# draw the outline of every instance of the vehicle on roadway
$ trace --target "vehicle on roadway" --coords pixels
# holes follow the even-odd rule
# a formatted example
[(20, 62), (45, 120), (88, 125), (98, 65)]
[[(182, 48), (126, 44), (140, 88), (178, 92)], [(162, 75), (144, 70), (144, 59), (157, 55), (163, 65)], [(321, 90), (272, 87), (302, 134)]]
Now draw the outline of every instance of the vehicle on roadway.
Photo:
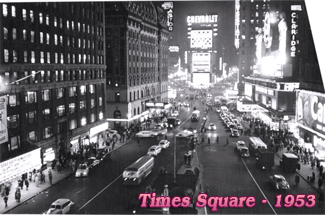
[(217, 129), (216, 125), (214, 123), (210, 123), (208, 127), (208, 130), (213, 130), (213, 131)]
[(165, 139), (162, 140), (161, 139), (158, 145), (159, 147), (163, 149), (167, 149), (170, 145), (170, 141), (169, 141)]
[(171, 116), (177, 117), (179, 114), (179, 112), (177, 111), (175, 111), (171, 113)]
[(267, 147), (267, 145), (258, 137), (250, 137), (249, 140), (249, 146), (250, 154), (254, 155), (255, 157), (256, 155), (256, 151), (258, 148), (262, 148), (266, 149)]
[(239, 137), (240, 135), (238, 129), (231, 129), (231, 137)]
[(89, 166), (85, 163), (81, 164), (80, 163), (75, 173), (75, 177), (87, 177), (89, 173)]
[(152, 131), (155, 137), (156, 136), (161, 136), (166, 134), (167, 132), (167, 130), (162, 126), (164, 125), (156, 124), (153, 129)]
[(191, 116), (191, 120), (192, 122), (196, 122), (199, 121), (200, 117), (200, 111), (198, 110), (196, 110), (192, 112)]
[(93, 168), (93, 167), (98, 165), (100, 163), (100, 159), (98, 159), (95, 157), (90, 157), (90, 159), (89, 157), (87, 161), (87, 165), (89, 168)]
[(152, 171), (154, 164), (154, 157), (146, 155), (145, 155), (126, 168), (123, 173), (123, 184), (126, 185), (139, 185)]
[(275, 175), (277, 174), (269, 176), (271, 186), (273, 186), (278, 190), (285, 190), (290, 189), (290, 185), (289, 184), (286, 180), (285, 177), (281, 175)]
[(194, 136), (193, 132), (188, 130), (182, 130), (184, 131), (180, 131), (180, 132), (176, 134), (176, 137), (182, 138), (183, 136), (184, 138)]
[(239, 150), (241, 149), (239, 148), (246, 147), (245, 142), (240, 140), (241, 141), (237, 141), (236, 145), (236, 149)]
[(109, 146), (106, 146), (108, 147), (100, 148), (98, 149), (96, 158), (97, 160), (101, 160), (101, 161), (109, 158), (110, 156), (110, 150), (111, 150)]
[(158, 135), (155, 135), (155, 133), (151, 131), (147, 130), (143, 131), (141, 131), (136, 134), (136, 137), (140, 138), (143, 137), (154, 137)]
[(74, 205), (74, 201), (73, 203), (70, 199), (64, 198), (60, 198), (53, 202), (48, 210), (43, 214), (65, 214), (69, 213), (71, 209)]
[(161, 151), (161, 147), (157, 145), (152, 145), (148, 150), (147, 154), (151, 156), (157, 156)]
[(240, 147), (239, 150), (239, 155), (242, 157), (247, 157), (245, 158), (250, 157), (250, 155), (248, 147), (244, 146), (242, 147)]

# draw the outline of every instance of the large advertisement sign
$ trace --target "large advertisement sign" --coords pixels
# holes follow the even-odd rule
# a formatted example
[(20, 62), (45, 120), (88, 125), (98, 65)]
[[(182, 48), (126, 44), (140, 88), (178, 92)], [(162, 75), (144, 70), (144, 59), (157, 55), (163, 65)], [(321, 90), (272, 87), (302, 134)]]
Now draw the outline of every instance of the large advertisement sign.
[(31, 171), (34, 169), (39, 169), (41, 166), (41, 156), (40, 152), (41, 148), (39, 148), (32, 151), (16, 157), (12, 159), (0, 163), (0, 184), (10, 180), (13, 178), (19, 177), (23, 174)]
[(7, 120), (7, 96), (1, 96), (0, 99), (0, 144), (8, 142), (8, 137)]
[(280, 11), (270, 11), (266, 12), (264, 20), (263, 19), (264, 26), (257, 29), (256, 42), (256, 64), (258, 67), (257, 73), (266, 76), (281, 78), (286, 77), (292, 77), (292, 64), (294, 59), (300, 48), (299, 34), (300, 30), (298, 30), (300, 20), (299, 19), (302, 12), (302, 5), (289, 5), (291, 6)]
[(325, 134), (325, 95), (318, 93), (314, 93), (306, 91), (298, 91), (297, 93), (296, 112), (296, 120), (299, 125), (303, 126), (316, 131), (322, 134)]
[(191, 33), (190, 47), (193, 48), (207, 49), (212, 48), (212, 41), (213, 31), (211, 30), (192, 30)]
[(211, 57), (210, 53), (193, 53), (192, 56), (192, 72), (210, 72), (210, 65)]
[(210, 82), (210, 73), (193, 73), (193, 84), (195, 87), (199, 87), (203, 88), (209, 86)]
[(173, 2), (165, 2), (162, 4), (162, 8), (165, 10), (167, 10), (167, 26), (169, 31), (173, 31), (173, 24), (174, 26), (173, 21)]

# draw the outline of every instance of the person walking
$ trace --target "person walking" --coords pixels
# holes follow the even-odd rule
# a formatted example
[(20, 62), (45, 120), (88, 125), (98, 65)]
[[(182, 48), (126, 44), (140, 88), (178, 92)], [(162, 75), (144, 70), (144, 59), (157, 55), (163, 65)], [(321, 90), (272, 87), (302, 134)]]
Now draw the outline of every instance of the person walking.
[(25, 181), (26, 190), (28, 190), (29, 186), (29, 182), (30, 181), (26, 180)]
[(298, 174), (296, 174), (295, 179), (296, 186), (298, 186), (300, 181), (300, 178)]
[(7, 202), (8, 202), (8, 198), (7, 195), (5, 195), (4, 200), (5, 204), (5, 208), (7, 208), (8, 207)]
[(219, 143), (219, 139), (217, 135), (216, 141), (217, 145)]
[(318, 186), (320, 190), (323, 184), (323, 182), (322, 178), (319, 178), (318, 181)]
[(48, 172), (49, 180), (49, 181), (52, 186), (52, 173), (50, 169)]
[(137, 140), (137, 144), (140, 145), (140, 138), (138, 136)]

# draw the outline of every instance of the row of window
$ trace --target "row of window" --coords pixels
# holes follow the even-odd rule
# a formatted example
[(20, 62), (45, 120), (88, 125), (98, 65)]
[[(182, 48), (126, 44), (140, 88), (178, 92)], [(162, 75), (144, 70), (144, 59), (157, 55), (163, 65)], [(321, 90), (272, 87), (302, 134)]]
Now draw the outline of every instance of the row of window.
[[(33, 91), (29, 91), (25, 93), (25, 101), (28, 105), (29, 104), (37, 103), (37, 92)], [(10, 94), (9, 97), (9, 101), (8, 103), (10, 107), (20, 106), (20, 102), (18, 98), (18, 95), (14, 94)], [(41, 92), (41, 96), (43, 101), (49, 101), (53, 99), (52, 92), (52, 90), (47, 89), (49, 90), (42, 90)], [(65, 92), (65, 88), (58, 88), (56, 89), (55, 90), (56, 98), (59, 99), (64, 97)], [(75, 97), (76, 95), (76, 87), (70, 87), (69, 89), (68, 87), (69, 93), (69, 97)], [(85, 95), (86, 93), (86, 86), (80, 86), (80, 95)], [(89, 91), (91, 94), (95, 93), (95, 88), (94, 90), (93, 85), (89, 85)], [(103, 101), (102, 97), (98, 97), (98, 106), (102, 106), (103, 105)], [(91, 108), (94, 108), (95, 104), (95, 103), (94, 99), (91, 99)], [(80, 104), (80, 107), (86, 108), (85, 105)], [(86, 104), (85, 102), (82, 103)]]
[[(94, 34), (95, 32), (94, 26), (90, 27), (90, 24), (86, 25), (85, 23), (76, 22), (74, 21), (66, 20), (66, 24), (67, 25), (63, 26), (63, 19), (61, 18), (58, 19), (56, 16), (50, 17), (50, 15), (48, 14), (44, 14), (40, 12), (36, 15), (33, 10), (29, 10), (29, 11), (23, 8), (21, 11), (22, 16), (21, 16), (23, 21), (30, 21), (32, 24), (38, 17), (39, 24), (44, 24), (50, 26), (50, 19), (52, 19), (52, 21), (53, 25), (50, 27), (57, 27), (59, 26), (61, 28), (65, 27), (67, 29), (76, 30), (79, 32), (87, 33), (90, 34), (90, 33)], [(10, 9), (7, 4), (3, 4), (2, 7), (2, 13), (3, 17), (7, 17), (11, 15), (12, 19), (17, 17), (16, 7), (15, 5), (11, 5)], [(103, 28), (96, 27), (96, 31), (97, 35), (103, 36), (104, 35), (103, 30)], [(93, 17), (93, 18), (89, 20), (95, 20), (94, 18), (94, 13), (95, 12), (91, 11), (91, 17)], [(101, 14), (97, 14), (101, 17)], [(9, 15), (9, 11), (11, 11), (11, 12)], [(76, 28), (75, 26), (76, 23)]]
[[(58, 63), (62, 64), (66, 63), (67, 64), (104, 64), (104, 57), (103, 55), (93, 54), (94, 55), (87, 54), (89, 55), (83, 54), (76, 54), (66, 53), (68, 54), (60, 53), (55, 53), (47, 52), (41, 51), (37, 52), (32, 50), (33, 51), (22, 51), (22, 53), (17, 52), (17, 50), (13, 49), (12, 50), (8, 49), (4, 49), (3, 58), (3, 62), (6, 63), (53, 63), (58, 64)], [(24, 56), (23, 57), (19, 56), (20, 54)]]
[[(63, 37), (62, 35), (47, 33), (49, 32), (39, 32), (39, 35), (35, 35), (35, 31), (31, 30), (22, 29), (19, 33), (16, 28), (3, 27), (3, 39), (6, 40), (13, 40), (13, 41), (17, 40), (22, 39), (22, 41), (28, 41), (32, 43), (44, 44), (49, 45), (73, 47), (85, 49), (91, 49), (91, 50), (95, 49), (95, 45), (95, 41), (91, 41), (90, 39), (84, 39), (72, 37), (66, 36), (68, 37)], [(99, 41), (96, 43), (97, 45), (96, 50), (103, 50), (103, 41)]]
[[(70, 70), (66, 71), (62, 70), (48, 71), (41, 70), (39, 71), (35, 71), (13, 72), (7, 72), (0, 74), (0, 80), (4, 83), (11, 84), (15, 83), (16, 84), (33, 84), (37, 83), (56, 82), (60, 82), (78, 80), (83, 80), (100, 79), (104, 78), (104, 74), (102, 70)], [(93, 88), (91, 86), (91, 91)]]

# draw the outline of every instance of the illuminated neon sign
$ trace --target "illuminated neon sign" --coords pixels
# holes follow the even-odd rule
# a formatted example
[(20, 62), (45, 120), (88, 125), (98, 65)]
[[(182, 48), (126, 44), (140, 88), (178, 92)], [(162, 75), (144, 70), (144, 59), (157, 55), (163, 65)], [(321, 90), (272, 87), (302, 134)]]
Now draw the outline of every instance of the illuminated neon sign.
[(195, 16), (187, 16), (187, 22), (188, 24), (197, 23), (217, 23), (217, 21), (218, 15), (199, 15)]

